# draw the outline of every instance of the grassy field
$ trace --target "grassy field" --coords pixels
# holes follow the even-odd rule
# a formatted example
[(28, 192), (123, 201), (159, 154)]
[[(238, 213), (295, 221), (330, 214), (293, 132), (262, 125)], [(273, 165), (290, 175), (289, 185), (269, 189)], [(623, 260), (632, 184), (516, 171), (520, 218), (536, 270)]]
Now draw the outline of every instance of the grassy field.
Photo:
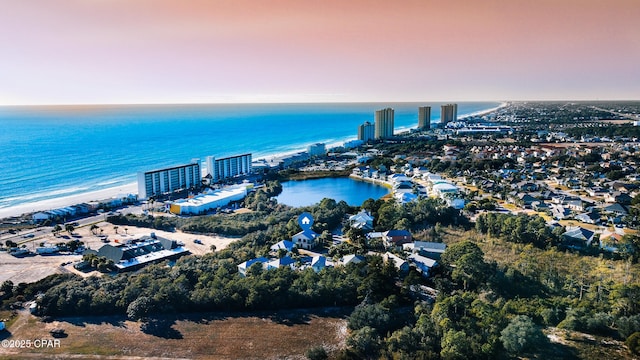
[(11, 337), (1, 339), (53, 339), (48, 331), (55, 328), (63, 328), (68, 336), (60, 339), (60, 346), (55, 348), (6, 349), (0, 347), (0, 359), (50, 358), (81, 358), (104, 359), (136, 358), (207, 359), (304, 359), (307, 349), (322, 345), (330, 355), (343, 347), (346, 334), (346, 315), (350, 309), (330, 309), (325, 311), (318, 310), (232, 315), (214, 314), (173, 316), (157, 319), (151, 329), (141, 330), (141, 323), (128, 321), (124, 318), (110, 317), (93, 317), (67, 318), (44, 324), (26, 312), (20, 312), (21, 323), (11, 328)]

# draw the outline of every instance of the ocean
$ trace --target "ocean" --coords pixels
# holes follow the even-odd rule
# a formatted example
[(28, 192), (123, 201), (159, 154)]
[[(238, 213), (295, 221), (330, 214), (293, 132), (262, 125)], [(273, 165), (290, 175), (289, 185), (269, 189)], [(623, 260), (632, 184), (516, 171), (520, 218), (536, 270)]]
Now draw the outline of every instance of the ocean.
[[(137, 172), (187, 163), (196, 158), (204, 161), (206, 156), (224, 157), (251, 152), (254, 159), (305, 149), (307, 145), (319, 142), (335, 144), (356, 138), (358, 125), (368, 120), (373, 123), (375, 110), (390, 107), (395, 109), (395, 132), (417, 127), (417, 106), (431, 105), (432, 109), (432, 122), (439, 122), (441, 103), (319, 103), (315, 104), (224, 104), (190, 105), (102, 105), (80, 106), (0, 106), (0, 186), (0, 210), (30, 203), (111, 188), (135, 182)], [(458, 117), (497, 107), (500, 103), (492, 102), (458, 102)]]

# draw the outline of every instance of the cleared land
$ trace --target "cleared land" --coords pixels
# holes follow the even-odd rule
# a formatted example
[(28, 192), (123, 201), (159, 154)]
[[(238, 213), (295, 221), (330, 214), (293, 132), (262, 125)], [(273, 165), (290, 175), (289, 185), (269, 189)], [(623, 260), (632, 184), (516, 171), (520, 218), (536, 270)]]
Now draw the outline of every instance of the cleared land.
[(51, 359), (83, 358), (102, 359), (145, 359), (149, 358), (198, 359), (305, 359), (304, 353), (312, 347), (324, 346), (328, 353), (343, 348), (346, 335), (346, 315), (350, 309), (332, 309), (305, 311), (301, 310), (254, 314), (196, 314), (166, 317), (159, 320), (151, 330), (143, 331), (139, 323), (129, 321), (121, 317), (94, 317), (68, 318), (50, 323), (42, 323), (25, 311), (21, 311), (18, 318), (9, 329), (11, 337), (7, 338), (8, 333), (0, 334), (0, 339), (54, 339), (48, 332), (55, 328), (63, 328), (68, 336), (60, 339), (60, 346), (52, 348), (28, 348), (22, 349), (0, 348), (0, 359), (46, 358)]
[[(62, 267), (61, 264), (82, 260), (82, 255), (51, 255), (43, 256), (37, 255), (17, 258), (4, 252), (0, 252), (0, 283), (10, 279), (14, 284), (35, 282), (49, 275), (56, 273), (72, 272), (84, 276), (90, 275), (95, 273), (84, 273), (76, 271), (70, 263)], [(186, 248), (194, 255), (202, 255), (211, 251), (211, 245), (215, 245), (217, 250), (223, 249), (238, 238), (215, 236), (204, 236), (184, 233), (179, 231), (169, 232), (159, 230), (129, 226), (120, 226), (116, 230), (112, 224), (105, 222), (101, 222), (97, 224), (100, 229), (94, 230), (97, 234), (107, 235), (108, 243), (112, 245), (153, 233), (162, 237), (183, 242)], [(41, 243), (54, 244), (70, 241), (74, 239), (84, 242), (86, 247), (97, 250), (106, 243), (93, 234), (89, 225), (75, 229), (72, 237), (63, 232), (58, 236), (49, 235), (35, 239), (27, 243), (27, 247), (33, 251)], [(201, 243), (193, 243), (196, 238)]]

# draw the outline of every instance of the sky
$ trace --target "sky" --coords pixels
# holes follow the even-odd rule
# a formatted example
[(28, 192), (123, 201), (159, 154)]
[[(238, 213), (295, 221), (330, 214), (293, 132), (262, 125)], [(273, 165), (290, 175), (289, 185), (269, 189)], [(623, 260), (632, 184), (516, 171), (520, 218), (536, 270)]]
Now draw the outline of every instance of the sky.
[(640, 0), (187, 0), (0, 0), (0, 105), (65, 104), (279, 102), (578, 100), (640, 100)]

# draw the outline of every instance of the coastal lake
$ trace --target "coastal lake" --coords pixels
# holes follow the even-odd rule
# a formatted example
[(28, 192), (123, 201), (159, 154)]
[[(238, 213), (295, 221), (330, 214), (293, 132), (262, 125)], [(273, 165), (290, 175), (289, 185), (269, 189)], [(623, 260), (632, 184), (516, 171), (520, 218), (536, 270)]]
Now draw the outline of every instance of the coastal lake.
[(295, 207), (307, 206), (319, 203), (324, 198), (331, 198), (338, 202), (343, 200), (348, 204), (352, 206), (360, 206), (366, 200), (370, 198), (377, 199), (389, 193), (390, 189), (382, 186), (346, 177), (338, 178), (326, 178), (282, 182), (283, 191), (277, 198), (278, 203), (284, 204)]

